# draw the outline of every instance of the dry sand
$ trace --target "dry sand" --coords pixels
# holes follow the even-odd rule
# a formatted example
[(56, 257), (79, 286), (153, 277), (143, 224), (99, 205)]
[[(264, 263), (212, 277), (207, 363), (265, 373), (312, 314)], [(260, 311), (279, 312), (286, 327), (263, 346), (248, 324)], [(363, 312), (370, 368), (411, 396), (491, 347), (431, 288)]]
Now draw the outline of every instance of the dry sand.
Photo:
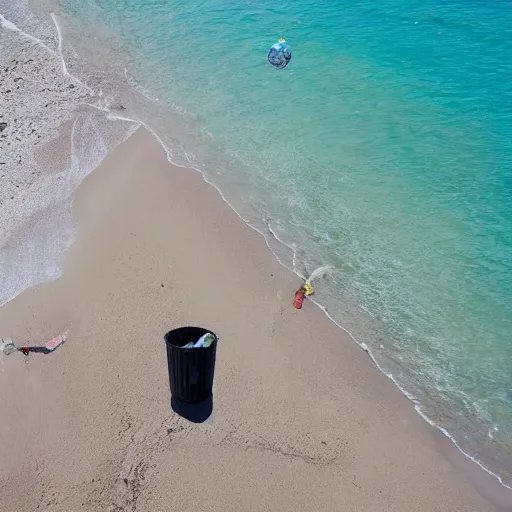
[[(81, 232), (68, 254), (65, 275), (56, 282), (29, 290), (0, 310), (1, 335), (36, 343), (71, 327), (68, 342), (51, 355), (5, 355), (0, 363), (0, 511), (220, 511), (370, 511), (465, 512), (512, 510), (511, 494), (457, 452), (451, 443), (422, 421), (391, 381), (377, 371), (369, 357), (309, 302), (298, 312), (290, 305), (299, 280), (278, 264), (260, 236), (245, 225), (198, 173), (170, 166), (157, 142), (142, 129), (113, 153), (83, 184), (74, 205)], [(201, 325), (216, 331), (220, 337), (217, 356), (214, 417), (206, 424), (191, 424), (171, 412), (163, 334), (181, 325)]]

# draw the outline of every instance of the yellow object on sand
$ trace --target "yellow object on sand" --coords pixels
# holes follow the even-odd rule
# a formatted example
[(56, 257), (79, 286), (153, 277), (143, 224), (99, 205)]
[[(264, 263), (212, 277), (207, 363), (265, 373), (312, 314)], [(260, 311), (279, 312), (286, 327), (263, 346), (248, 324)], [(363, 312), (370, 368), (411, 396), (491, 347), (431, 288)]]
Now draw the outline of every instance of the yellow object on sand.
[(313, 294), (314, 292), (314, 290), (311, 284), (306, 282), (303, 286), (304, 292), (306, 296), (309, 296)]

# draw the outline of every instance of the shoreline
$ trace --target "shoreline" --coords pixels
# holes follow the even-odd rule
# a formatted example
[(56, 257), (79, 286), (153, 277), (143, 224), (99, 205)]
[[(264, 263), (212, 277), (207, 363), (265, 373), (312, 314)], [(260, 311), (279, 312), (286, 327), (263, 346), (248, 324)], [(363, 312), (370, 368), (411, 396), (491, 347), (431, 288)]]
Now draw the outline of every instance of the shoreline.
[[(327, 319), (339, 329), (358, 347), (367, 354), (378, 371), (392, 382), (396, 389), (411, 405), (422, 421), (435, 430), (435, 435), (439, 435), (449, 442), (456, 451), (458, 455), (462, 455), (469, 463), (475, 465), (478, 471), (483, 472), (505, 490), (512, 491), (512, 486), (505, 483), (500, 475), (488, 467), (481, 461), (464, 450), (456, 439), (450, 432), (430, 418), (427, 413), (422, 410), (422, 406), (408, 390), (398, 382), (394, 376), (385, 370), (383, 366), (365, 342), (360, 342), (351, 332), (332, 317), (325, 306), (315, 300), (315, 295), (308, 299), (324, 314)], [(213, 188), (228, 207), (246, 226), (257, 233), (264, 241), (266, 246), (280, 266), (300, 279), (305, 280), (306, 276), (287, 265), (272, 247), (265, 232), (249, 222), (238, 212), (223, 193), (219, 186), (210, 180), (205, 172), (200, 169), (178, 164), (172, 161), (172, 156), (159, 136), (150, 126), (143, 122), (124, 117), (114, 114), (114, 118), (124, 121), (139, 122), (140, 126), (139, 130), (146, 130), (158, 143), (166, 154), (167, 160), (172, 166), (199, 173), (203, 181)], [(268, 231), (277, 243), (294, 255), (291, 259), (295, 260), (294, 249), (279, 238), (269, 227)], [(502, 495), (507, 497), (507, 492)], [(474, 471), (469, 472), (474, 475)]]
[[(242, 406), (238, 395), (233, 396), (228, 392), (230, 379), (223, 375), (224, 371), (229, 368), (232, 375), (237, 375), (237, 365), (241, 364), (249, 374), (252, 375), (252, 365), (247, 364), (247, 356), (252, 355), (251, 360), (259, 361), (259, 369), (272, 381), (279, 383), (276, 390), (272, 390), (272, 394), (278, 393), (275, 398), (281, 407), (285, 407), (282, 401), (285, 398), (281, 392), (283, 387), (286, 389), (291, 385), (274, 374), (274, 371), (269, 372), (276, 364), (291, 381), (295, 381), (298, 386), (304, 386), (307, 383), (307, 387), (314, 386), (318, 391), (310, 396), (307, 392), (312, 407), (311, 401), (316, 396), (325, 402), (326, 412), (323, 407), (318, 411), (320, 421), (316, 428), (324, 431), (326, 429), (335, 433), (336, 428), (332, 431), (333, 426), (328, 419), (330, 415), (332, 419), (337, 418), (348, 425), (354, 420), (331, 408), (337, 401), (343, 400), (345, 407), (354, 408), (355, 416), (377, 418), (378, 422), (383, 422), (381, 426), (386, 425), (386, 430), (390, 428), (387, 422), (393, 417), (402, 418), (396, 427), (398, 431), (388, 431), (390, 444), (396, 444), (398, 437), (403, 436), (408, 445), (418, 434), (424, 441), (430, 444), (445, 460), (450, 460), (450, 465), (456, 467), (455, 473), (447, 469), (446, 464), (441, 465), (440, 472), (446, 472), (445, 475), (452, 484), (467, 486), (462, 482), (468, 481), (474, 486), (480, 487), (477, 490), (488, 499), (491, 498), (496, 502), (496, 510), (510, 510), (505, 507), (510, 496), (504, 487), (499, 486), (498, 482), (478, 468), (477, 474), (470, 468), (474, 466), (474, 470), (478, 467), (461, 455), (452, 443), (447, 446), (445, 437), (436, 430), (431, 430), (431, 427), (411, 407), (410, 401), (404, 396), (396, 392), (396, 386), (390, 385), (389, 379), (384, 379), (385, 376), (375, 371), (375, 365), (369, 362), (368, 357), (343, 335), (337, 325), (325, 318), (322, 309), (308, 306), (296, 315), (291, 308), (291, 298), (298, 281), (273, 257), (273, 254), (262, 245), (260, 236), (250, 231), (240, 222), (238, 214), (232, 208), (227, 208), (221, 204), (226, 201), (219, 201), (219, 195), (211, 190), (212, 187), (190, 170), (177, 168), (168, 163), (163, 154), (163, 149), (158, 147), (158, 143), (146, 132), (140, 130), (109, 155), (99, 168), (85, 179), (79, 190), (75, 206), (75, 212), (78, 212), (79, 233), (67, 257), (66, 269), (63, 276), (56, 281), (26, 291), (0, 310), (0, 317), (12, 329), (11, 333), (14, 339), (27, 337), (27, 331), (31, 333), (28, 338), (35, 341), (35, 333), (40, 331), (40, 325), (35, 325), (33, 320), (29, 320), (28, 325), (23, 321), (25, 307), (29, 306), (39, 321), (43, 321), (48, 335), (52, 334), (56, 324), (59, 324), (59, 329), (65, 329), (62, 320), (58, 321), (56, 317), (63, 315), (59, 312), (64, 303), (66, 306), (64, 316), (72, 322), (72, 330), (69, 342), (62, 348), (61, 352), (50, 356), (47, 359), (37, 360), (33, 355), (28, 363), (30, 366), (23, 370), (23, 365), (15, 359), (16, 356), (4, 357), (2, 369), (14, 379), (24, 376), (16, 373), (16, 371), (33, 372), (31, 379), (34, 377), (37, 383), (38, 372), (44, 372), (43, 375), (52, 379), (59, 379), (57, 376), (50, 377), (57, 363), (61, 367), (61, 363), (66, 362), (75, 368), (80, 367), (80, 360), (76, 360), (76, 357), (82, 357), (82, 363), (88, 360), (79, 352), (85, 348), (72, 340), (75, 329), (87, 332), (87, 327), (79, 324), (83, 323), (81, 307), (77, 307), (80, 304), (85, 308), (83, 314), (86, 316), (90, 309), (97, 311), (97, 308), (88, 305), (83, 297), (77, 297), (73, 291), (72, 279), (78, 279), (86, 289), (85, 296), (96, 296), (96, 290), (87, 289), (94, 286), (87, 283), (88, 278), (98, 273), (102, 274), (102, 280), (111, 281), (112, 290), (115, 290), (118, 285), (114, 277), (109, 275), (110, 271), (108, 265), (104, 267), (100, 263), (106, 256), (98, 251), (98, 240), (95, 241), (94, 246), (89, 249), (86, 242), (84, 246), (84, 237), (94, 241), (95, 231), (97, 229), (103, 232), (99, 234), (101, 241), (115, 255), (115, 250), (107, 236), (121, 237), (118, 241), (128, 243), (125, 239), (131, 235), (122, 235), (116, 231), (101, 229), (101, 224), (110, 222), (108, 218), (101, 218), (101, 212), (95, 211), (93, 205), (97, 200), (99, 205), (105, 202), (106, 194), (120, 188), (129, 190), (131, 185), (119, 181), (121, 174), (119, 170), (116, 171), (115, 166), (131, 166), (131, 160), (138, 158), (140, 163), (143, 157), (138, 157), (139, 152), (143, 152), (149, 161), (149, 165), (160, 168), (158, 181), (156, 175), (152, 179), (160, 186), (164, 185), (164, 181), (179, 188), (186, 184), (189, 190), (194, 192), (194, 196), (202, 199), (201, 207), (196, 210), (189, 207), (185, 218), (178, 221), (172, 216), (170, 222), (178, 222), (182, 227), (172, 227), (186, 241), (190, 235), (208, 237), (205, 239), (225, 250), (228, 244), (235, 244), (242, 251), (241, 247), (248, 246), (248, 249), (243, 250), (244, 256), (248, 261), (243, 262), (236, 256), (230, 258), (231, 265), (223, 261), (223, 258), (228, 258), (228, 252), (224, 253), (220, 260), (217, 256), (212, 256), (216, 264), (211, 268), (221, 272), (222, 278), (220, 280), (228, 288), (227, 292), (240, 298), (240, 289), (252, 282), (251, 279), (255, 279), (254, 287), (258, 286), (258, 292), (261, 292), (261, 299), (257, 296), (246, 301), (255, 301), (253, 314), (251, 304), (240, 305), (248, 316), (247, 322), (256, 321), (256, 326), (265, 318), (264, 312), (267, 311), (274, 319), (272, 322), (274, 325), (273, 330), (267, 327), (270, 340), (262, 341), (263, 347), (269, 349), (276, 344), (271, 338), (274, 336), (279, 336), (279, 343), (284, 345), (288, 350), (282, 348), (277, 353), (295, 363), (284, 367), (279, 366), (282, 364), (268, 359), (270, 354), (260, 354), (258, 348), (250, 345), (244, 345), (242, 353), (239, 345), (229, 342), (229, 335), (227, 335), (226, 343), (231, 343), (229, 347), (234, 358), (226, 369), (226, 361), (220, 365), (216, 378), (216, 400), (220, 402), (218, 406), (222, 415), (215, 413), (213, 425), (205, 426), (215, 440), (222, 435), (223, 428), (220, 429), (220, 432), (214, 432), (218, 422), (220, 427), (227, 427), (223, 424), (230, 417), (226, 413), (226, 404), (222, 404), (221, 397), (225, 394), (238, 402), (240, 407), (258, 423), (262, 421), (259, 415), (254, 416), (251, 407)], [(299, 414), (301, 421), (313, 421), (314, 424), (317, 420), (310, 418), (310, 413), (296, 411), (286, 421), (286, 415), (283, 419), (284, 423), (278, 421), (264, 409), (260, 410), (266, 420), (255, 432), (242, 428), (242, 436), (234, 443), (245, 442), (244, 439), (251, 438), (257, 432), (266, 431), (268, 436), (277, 429), (283, 436), (286, 430), (291, 438), (286, 441), (284, 436), (281, 440), (284, 444), (275, 452), (283, 454), (285, 460), (302, 460), (309, 467), (311, 464), (306, 461), (319, 457), (321, 468), (326, 463), (329, 467), (333, 464), (342, 474), (345, 462), (348, 462), (343, 454), (342, 444), (333, 448), (335, 456), (334, 462), (327, 464), (331, 459), (327, 454), (323, 454), (312, 444), (310, 447), (308, 437), (296, 436), (296, 431), (300, 431), (304, 427), (293, 419), (295, 414)], [(189, 307), (201, 314), (204, 311), (205, 323), (209, 317), (212, 325), (219, 322), (219, 317), (203, 307), (211, 302), (191, 291), (180, 290), (173, 301), (178, 301), (183, 291), (183, 296), (180, 302), (188, 302), (181, 313), (183, 317), (183, 322), (192, 322), (195, 316), (185, 311)], [(121, 200), (113, 198), (115, 205), (113, 212), (117, 215), (114, 224), (132, 229), (130, 222), (139, 222), (139, 229), (144, 229), (143, 223), (137, 218), (145, 215), (140, 206), (135, 204), (132, 213), (126, 208), (119, 210)], [(218, 205), (214, 207), (211, 223), (213, 228), (218, 231), (212, 235), (192, 229), (189, 233), (186, 219), (194, 216), (205, 217), (201, 212), (204, 208), (211, 208), (212, 206), (204, 207), (203, 202), (209, 205)], [(319, 345), (317, 348), (302, 345), (305, 340), (299, 340), (300, 347), (295, 348), (295, 343), (289, 339), (289, 335), (280, 334), (280, 331), (294, 333), (300, 337), (306, 331), (310, 333), (311, 339), (316, 340), (316, 337), (322, 332), (326, 336), (326, 344)], [(356, 468), (358, 459), (356, 455), (359, 450), (365, 453), (369, 448), (359, 442), (356, 434), (350, 430), (349, 436), (355, 436), (348, 444), (356, 443), (359, 448), (350, 456), (351, 464), (356, 472), (354, 474), (359, 476), (359, 470), (361, 470), (363, 479), (369, 475), (365, 471), (371, 471), (368, 467), (364, 471)], [(199, 276), (193, 277), (191, 286), (199, 291), (203, 288), (203, 283), (209, 283), (213, 276), (205, 269), (196, 269)], [(167, 389), (159, 387), (158, 398), (157, 398), (158, 410), (167, 417), (169, 413), (166, 410)], [(167, 256), (175, 254), (170, 252), (165, 240), (157, 236), (154, 240), (150, 233), (146, 233), (144, 236), (148, 242), (163, 244), (162, 249)], [(144, 251), (138, 257), (135, 263), (128, 263), (133, 266), (133, 273), (146, 273), (146, 263), (141, 257)], [(146, 308), (149, 305), (161, 310), (162, 304), (147, 304), (144, 282), (134, 278), (133, 285), (142, 286), (142, 299)], [(383, 454), (388, 451), (377, 441), (371, 443), (375, 456), (381, 463)], [(318, 369), (327, 372), (329, 377), (310, 374), (309, 363), (319, 364)], [(132, 369), (138, 368), (139, 361), (133, 359), (134, 354), (127, 353), (123, 357)], [(114, 274), (129, 280), (132, 278), (126, 274), (126, 268), (119, 264), (114, 268)], [(150, 218), (158, 224), (159, 204), (145, 204), (153, 210)], [(140, 403), (140, 400), (128, 400), (127, 395), (122, 392), (122, 388), (117, 391), (130, 402), (130, 406), (140, 410), (144, 403)], [(363, 430), (375, 431), (383, 441), (386, 436), (377, 428), (369, 424), (367, 420)], [(348, 385), (344, 391), (353, 397), (354, 402), (347, 402), (341, 396), (338, 396), (344, 385)], [(251, 386), (258, 386), (257, 381), (239, 383), (250, 394), (253, 392)], [(159, 264), (162, 271), (166, 263), (161, 261), (154, 262), (155, 253), (150, 252), (149, 264)], [(85, 374), (87, 385), (91, 386), (94, 391), (96, 389), (91, 380), (91, 375), (85, 370), (78, 371)], [(63, 407), (62, 397), (55, 397), (59, 410), (66, 416), (66, 407)], [(267, 453), (265, 446), (257, 447), (252, 440), (249, 444), (256, 447), (250, 449), (258, 453)], [(57, 296), (44, 306), (44, 297), (48, 297), (48, 290), (58, 292), (49, 296)], [(117, 346), (111, 344), (105, 347), (108, 354), (115, 355)], [(254, 268), (247, 275), (236, 270), (240, 266)], [(85, 411), (90, 413), (96, 411), (96, 406), (85, 403)], [(127, 300), (126, 306), (132, 308), (137, 305), (121, 294), (121, 300)], [(163, 320), (153, 313), (150, 318), (160, 326)], [(427, 450), (428, 461), (436, 460), (433, 451)], [(101, 343), (98, 340), (90, 340), (94, 348), (101, 348)], [(303, 401), (297, 398), (292, 391), (292, 401), (298, 405)], [(309, 375), (312, 380), (301, 381), (300, 374)], [(99, 435), (103, 443), (111, 441), (108, 436)], [(101, 363), (96, 362), (93, 364), (108, 368), (108, 361)], [(290, 420), (293, 425), (291, 433), (287, 428), (283, 430)], [(188, 241), (197, 249), (201, 247), (193, 239)], [(168, 284), (162, 282), (162, 288), (158, 284), (157, 289), (164, 291)], [(286, 322), (282, 323), (283, 315), (294, 324), (291, 326)], [(130, 170), (130, 176), (135, 179), (137, 169)], [(357, 490), (358, 488), (353, 482), (348, 482), (350, 488)], [(85, 264), (88, 271), (82, 277), (83, 269), (79, 268)], [(308, 435), (317, 436), (320, 432), (314, 429)], [(117, 314), (126, 317), (126, 311), (118, 310)], [(88, 252), (91, 251), (93, 262), (88, 262)], [(65, 438), (70, 435), (65, 428), (62, 432)], [(430, 479), (437, 479), (437, 476), (428, 472)], [(429, 487), (432, 482), (423, 483), (422, 487)], [(144, 425), (143, 416), (138, 418), (140, 424)], [(237, 231), (229, 235), (226, 232), (230, 229)], [(229, 358), (229, 353), (224, 353), (221, 358)], [(229, 322), (222, 329), (230, 330)], [(390, 477), (387, 474), (380, 476), (386, 480)], [(262, 277), (267, 271), (272, 277)], [(223, 340), (227, 333), (219, 332)], [(65, 298), (67, 294), (70, 297), (69, 305)], [(400, 473), (404, 471), (398, 466), (395, 468)], [(411, 482), (417, 493), (420, 489)], [(453, 503), (454, 508), (449, 508), (448, 510), (459, 510)], [(222, 221), (226, 221), (230, 225), (227, 228)], [(209, 259), (207, 257), (204, 264), (209, 265)], [(150, 388), (143, 386), (147, 394)], [(115, 337), (115, 330), (109, 335)], [(502, 494), (497, 487), (508, 494)], [(363, 461), (370, 455), (362, 456)], [(130, 219), (125, 219), (122, 215), (129, 216)], [(353, 361), (354, 368), (351, 367), (350, 361)], [(481, 510), (491, 510), (491, 508), (482, 508)], [(220, 301), (228, 300), (224, 296)], [(297, 368), (303, 368), (296, 374)], [(31, 390), (35, 394), (37, 390), (34, 388)], [(233, 409), (232, 414), (239, 415)], [(30, 306), (30, 303), (35, 301), (35, 305)], [(132, 315), (137, 310), (131, 309)], [(258, 401), (253, 404), (258, 408)], [(425, 465), (424, 459), (419, 464)], [(112, 384), (108, 378), (107, 385)], [(262, 396), (273, 396), (263, 393)], [(179, 310), (181, 306), (174, 304)], [(233, 333), (240, 332), (236, 328)], [(7, 405), (3, 401), (2, 408)], [(67, 403), (67, 407), (75, 407)], [(398, 499), (401, 500), (405, 497), (399, 496)], [(168, 230), (164, 223), (163, 229)], [(410, 479), (406, 474), (403, 478)], [(218, 214), (219, 220), (214, 220)], [(305, 353), (310, 355), (305, 359)], [(150, 292), (152, 296), (156, 290)], [(326, 384), (331, 381), (332, 386)], [(263, 281), (259, 286), (256, 283)], [(101, 297), (101, 288), (98, 295)], [(141, 327), (132, 327), (137, 330)], [(255, 318), (251, 320), (251, 316), (254, 315)], [(272, 427), (269, 429), (268, 421)], [(401, 458), (403, 454), (396, 455)], [(167, 196), (162, 193), (162, 198)], [(288, 410), (289, 414), (294, 409)], [(170, 171), (168, 176), (164, 174)], [(274, 295), (277, 289), (277, 297)], [(198, 305), (194, 305), (197, 299)], [(54, 303), (60, 301), (60, 305)], [(414, 432), (410, 440), (411, 432)], [(432, 510), (426, 507), (424, 510)], [(71, 385), (76, 387), (77, 383)], [(461, 478), (456, 475), (460, 473)], [(122, 342), (120, 339), (115, 342)], [(301, 353), (294, 354), (294, 351)], [(162, 380), (159, 374), (159, 381)], [(306, 447), (306, 454), (303, 450)], [(253, 287), (248, 288), (253, 291)], [(338, 463), (342, 465), (338, 468)], [(311, 465), (316, 468), (316, 464)], [(430, 438), (431, 442), (426, 441)], [(296, 453), (297, 458), (293, 454)]]
[[(461, 448), (456, 438), (450, 432), (430, 418), (422, 409), (421, 405), (408, 390), (397, 381), (394, 376), (385, 370), (371, 350), (365, 342), (360, 342), (351, 332), (332, 317), (325, 306), (315, 300), (315, 295), (309, 299), (325, 316), (331, 322), (339, 329), (354, 343), (369, 356), (378, 371), (390, 380), (401, 395), (407, 399), (417, 414), (427, 425), (435, 430), (435, 435), (440, 435), (456, 449), (457, 456), (461, 455), (470, 463), (476, 465), (477, 471), (481, 471), (498, 483), (502, 488), (512, 491), (512, 487), (504, 482), (502, 477), (489, 468), (482, 462)], [(244, 219), (224, 195), (219, 187), (209, 179), (206, 173), (196, 168), (190, 168), (174, 163), (164, 143), (154, 131), (146, 123), (141, 123), (141, 128), (147, 131), (155, 138), (167, 155), (167, 159), (171, 165), (196, 172), (200, 174), (204, 182), (214, 188), (221, 198), (245, 225), (262, 237), (268, 249), (277, 261), (285, 270), (290, 272), (300, 279), (305, 280), (306, 276), (287, 265), (272, 248), (265, 233)], [(288, 245), (269, 229), (271, 236), (281, 245), (293, 253), (293, 248)], [(120, 117), (120, 120), (132, 120)], [(474, 471), (469, 472), (474, 475)]]
[[(355, 337), (346, 329), (335, 321), (321, 305), (317, 304), (318, 306), (335, 326), (349, 335), (355, 343), (368, 353), (379, 370), (386, 376), (391, 379), (400, 392), (409, 400), (413, 402), (413, 406), (424, 421), (433, 426), (453, 443), (462, 454), (500, 482), (503, 487), (510, 489), (502, 480), (500, 476), (488, 469), (480, 462), (468, 454), (458, 447), (457, 442), (450, 434), (441, 427), (438, 426), (417, 408), (418, 407), (410, 398), (410, 394), (379, 366), (378, 362), (364, 343), (359, 343)], [(218, 187), (209, 180), (205, 173), (198, 169), (194, 169), (199, 172), (205, 181), (210, 185), (214, 187), (221, 197), (230, 207), (233, 212), (246, 224), (263, 237), (268, 247), (282, 266), (286, 269), (298, 274), (294, 270), (290, 269), (279, 257), (272, 249), (271, 245), (264, 233), (246, 221), (242, 217), (229, 202)], [(165, 147), (164, 143), (157, 136), (149, 127), (142, 123), (153, 135), (159, 142), (166, 152), (169, 160), (170, 153)], [(114, 112), (109, 115), (113, 118), (124, 119)], [(288, 248), (289, 247), (271, 232), (278, 242)], [(63, 70), (70, 76), (65, 69), (65, 64), (63, 59)], [(58, 25), (53, 17), (52, 18), (58, 31)], [(61, 48), (56, 54), (62, 56)], [(60, 32), (59, 34), (59, 44), (61, 41)], [(140, 121), (132, 120), (133, 122), (140, 123)], [(131, 120), (127, 116), (124, 120)]]

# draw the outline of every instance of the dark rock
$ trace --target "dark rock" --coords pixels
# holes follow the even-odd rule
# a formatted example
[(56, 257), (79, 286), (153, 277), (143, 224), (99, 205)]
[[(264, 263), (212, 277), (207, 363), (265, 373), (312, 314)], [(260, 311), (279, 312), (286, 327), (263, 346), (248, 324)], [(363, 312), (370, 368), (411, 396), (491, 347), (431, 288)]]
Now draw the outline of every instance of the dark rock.
[(76, 87), (74, 84), (71, 84), (67, 87), (71, 89), (72, 89)]
[(7, 123), (3, 122), (1, 122), (0, 125), (0, 132), (2, 132), (7, 127)]
[(18, 77), (14, 79), (14, 82), (17, 82), (24, 79), (20, 77)]

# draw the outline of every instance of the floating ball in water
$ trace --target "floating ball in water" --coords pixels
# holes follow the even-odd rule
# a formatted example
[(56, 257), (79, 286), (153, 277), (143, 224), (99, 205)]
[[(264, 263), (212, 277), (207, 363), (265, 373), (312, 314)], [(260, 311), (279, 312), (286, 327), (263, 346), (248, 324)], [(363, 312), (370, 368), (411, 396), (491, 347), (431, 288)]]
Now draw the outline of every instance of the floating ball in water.
[(270, 48), (268, 55), (268, 60), (270, 64), (276, 68), (280, 69), (285, 68), (288, 64), (292, 57), (292, 52), (290, 47), (283, 38), (279, 40), (279, 41)]

